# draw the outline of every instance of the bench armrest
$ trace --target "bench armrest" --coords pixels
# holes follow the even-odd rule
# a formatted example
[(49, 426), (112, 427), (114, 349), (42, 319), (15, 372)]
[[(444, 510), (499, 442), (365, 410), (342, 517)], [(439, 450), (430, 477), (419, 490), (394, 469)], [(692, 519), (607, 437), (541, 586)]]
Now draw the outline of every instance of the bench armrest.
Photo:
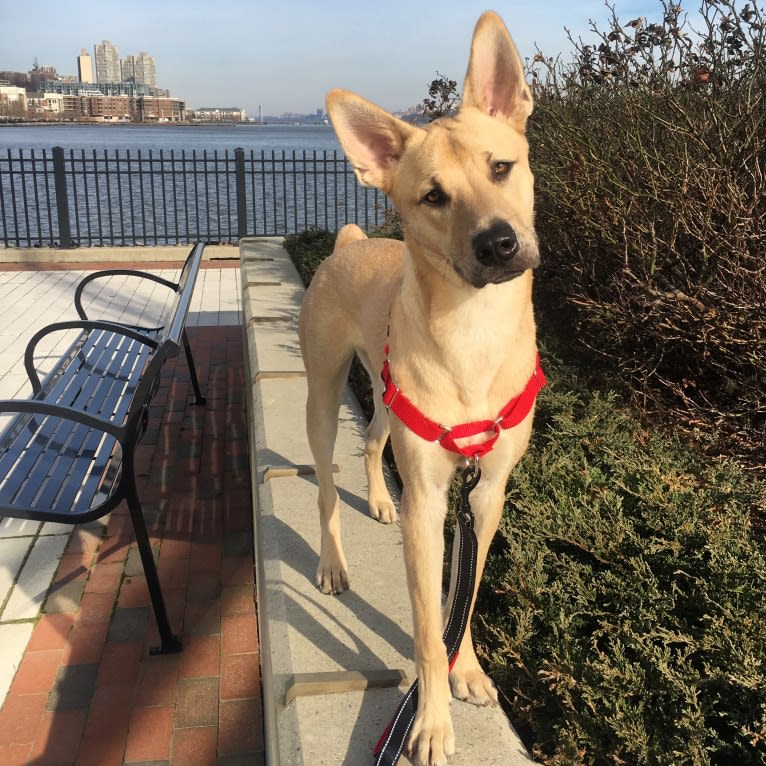
[(87, 315), (82, 304), (82, 295), (85, 288), (89, 283), (97, 279), (115, 276), (130, 276), (149, 280), (165, 286), (174, 291), (178, 289), (178, 283), (173, 282), (151, 273), (132, 269), (111, 269), (98, 271), (87, 275), (79, 282), (75, 292), (74, 302), (77, 313), (83, 319), (88, 319)]
[(25, 413), (56, 417), (66, 420), (73, 421), (106, 433), (123, 442), (125, 431), (124, 425), (119, 425), (106, 419), (64, 406), (34, 399), (14, 399), (12, 400), (0, 400), (0, 414), (13, 413)]
[(24, 358), (25, 368), (35, 395), (39, 393), (42, 387), (39, 376), (34, 364), (34, 352), (37, 345), (42, 338), (54, 332), (73, 329), (90, 330), (102, 329), (128, 337), (156, 349), (159, 345), (157, 340), (135, 328), (118, 323), (99, 320), (71, 320), (48, 325), (37, 332), (30, 340), (27, 345)]

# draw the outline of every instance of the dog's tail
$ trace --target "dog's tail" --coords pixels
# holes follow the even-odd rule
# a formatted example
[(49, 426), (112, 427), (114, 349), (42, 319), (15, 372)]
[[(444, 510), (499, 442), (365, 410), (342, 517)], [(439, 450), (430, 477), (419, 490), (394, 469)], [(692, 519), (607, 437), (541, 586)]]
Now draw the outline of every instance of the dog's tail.
[(367, 239), (367, 236), (361, 228), (355, 224), (346, 224), (339, 232), (335, 241), (334, 250), (337, 250), (341, 247), (354, 241)]

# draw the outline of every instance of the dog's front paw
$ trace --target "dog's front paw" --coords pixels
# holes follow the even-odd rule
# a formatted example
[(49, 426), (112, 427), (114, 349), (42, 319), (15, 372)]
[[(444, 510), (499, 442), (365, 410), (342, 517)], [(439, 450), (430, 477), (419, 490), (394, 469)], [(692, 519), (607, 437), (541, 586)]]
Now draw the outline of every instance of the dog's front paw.
[(374, 497), (371, 495), (369, 498), (369, 507), (372, 518), (384, 524), (392, 524), (396, 519), (397, 514), (395, 506), (387, 491), (384, 496)]
[(447, 766), (449, 756), (453, 755), (455, 751), (455, 738), (451, 719), (448, 708), (446, 714), (438, 717), (432, 716), (427, 713), (418, 714), (413, 724), (412, 731), (408, 740), (406, 749), (408, 756), (415, 766)]
[(492, 680), (483, 671), (477, 662), (461, 664), (459, 658), (449, 676), (452, 694), (455, 698), (479, 706), (495, 706), (498, 702), (497, 690)]
[(325, 561), (321, 556), (316, 574), (316, 582), (317, 586), (322, 593), (337, 595), (348, 589), (350, 584), (346, 562), (342, 559), (335, 559), (331, 561)]

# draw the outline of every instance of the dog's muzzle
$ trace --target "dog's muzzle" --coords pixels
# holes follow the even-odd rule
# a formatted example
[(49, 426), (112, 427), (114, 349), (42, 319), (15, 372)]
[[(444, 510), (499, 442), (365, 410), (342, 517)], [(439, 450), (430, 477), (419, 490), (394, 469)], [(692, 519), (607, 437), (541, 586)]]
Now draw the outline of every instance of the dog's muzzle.
[(508, 281), (520, 275), (526, 270), (539, 266), (539, 256), (536, 247), (522, 247), (512, 226), (506, 222), (497, 221), (473, 238), (472, 245), (475, 264), (468, 279), (475, 287), (482, 287), (490, 283), (496, 284)]

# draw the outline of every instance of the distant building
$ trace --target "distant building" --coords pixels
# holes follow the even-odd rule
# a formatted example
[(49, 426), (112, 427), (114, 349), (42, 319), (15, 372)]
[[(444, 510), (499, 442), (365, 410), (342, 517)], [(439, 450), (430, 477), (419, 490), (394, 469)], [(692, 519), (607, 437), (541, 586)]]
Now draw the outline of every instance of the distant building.
[(93, 60), (92, 58), (86, 49), (81, 49), (80, 55), (78, 56), (77, 61), (78, 80), (83, 83), (94, 83)]
[(147, 53), (142, 51), (137, 56), (129, 55), (122, 63), (122, 81), (145, 85), (155, 89), (157, 80), (155, 59)]
[(186, 121), (186, 106), (184, 101), (174, 98), (147, 96), (142, 96), (131, 100), (134, 120), (140, 122), (179, 122)]
[(169, 91), (131, 82), (99, 83), (93, 83), (54, 81), (41, 81), (39, 90), (60, 93), (64, 95), (78, 95), (99, 94), (113, 96), (119, 95), (138, 96), (148, 96), (169, 97)]
[(19, 117), (25, 114), (27, 109), (26, 100), (26, 92), (24, 88), (8, 85), (0, 85), (0, 117)]
[(121, 67), (122, 81), (125, 82), (135, 83), (135, 56), (130, 55), (121, 61)]
[(246, 111), (241, 108), (203, 107), (194, 110), (191, 118), (201, 121), (228, 122), (243, 122), (247, 121)]
[(107, 40), (103, 40), (102, 43), (94, 45), (96, 73), (96, 79), (98, 83), (117, 83), (122, 81), (119, 53), (118, 47)]
[(58, 120), (62, 118), (64, 111), (64, 96), (58, 93), (34, 92), (27, 92), (27, 110), (29, 115), (38, 119)]

